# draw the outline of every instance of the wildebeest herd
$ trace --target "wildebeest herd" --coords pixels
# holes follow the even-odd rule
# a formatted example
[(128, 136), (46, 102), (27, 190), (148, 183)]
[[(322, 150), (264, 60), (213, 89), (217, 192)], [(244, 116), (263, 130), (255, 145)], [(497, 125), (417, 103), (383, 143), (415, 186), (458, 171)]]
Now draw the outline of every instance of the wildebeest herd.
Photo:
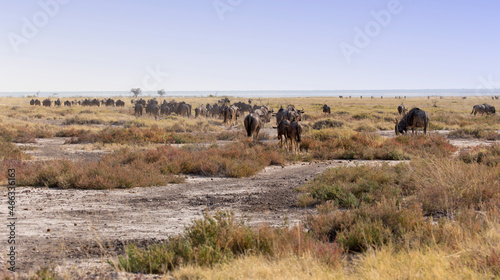
[(116, 102), (111, 98), (99, 100), (97, 99), (92, 99), (76, 100), (70, 101), (66, 100), (63, 104), (60, 99), (53, 101), (48, 98), (42, 101), (35, 99), (30, 99), (30, 105), (35, 106), (40, 106), (42, 105), (46, 107), (51, 107), (53, 103), (53, 105), (59, 108), (62, 104), (65, 106), (70, 107), (74, 105), (89, 106), (95, 106), (100, 107), (100, 105), (110, 107), (108, 106), (125, 107), (125, 102), (121, 100), (117, 100)]
[[(254, 136), (258, 140), (260, 130), (264, 128), (265, 124), (271, 122), (271, 118), (275, 116), (276, 120), (277, 137), (281, 147), (286, 147), (289, 151), (298, 152), (303, 129), (300, 123), (304, 110), (298, 110), (292, 104), (285, 107), (281, 106), (277, 112), (264, 105), (250, 105), (251, 98), (248, 103), (238, 102), (232, 104), (228, 98), (224, 98), (213, 104), (200, 105), (194, 109), (194, 118), (204, 117), (222, 119), (225, 126), (233, 126), (242, 114), (246, 114), (243, 123), (248, 137)], [(192, 105), (185, 102), (168, 101), (164, 100), (161, 104), (154, 98), (148, 100), (140, 99), (131, 101), (133, 107), (134, 115), (138, 117), (143, 115), (143, 111), (157, 119), (161, 116), (167, 116), (173, 114), (188, 118), (192, 116)], [(413, 135), (418, 128), (422, 128), (425, 135), (429, 124), (429, 117), (428, 113), (418, 108), (413, 108), (407, 114), (407, 109), (403, 103), (397, 107), (398, 114), (402, 116), (401, 120), (395, 119), (395, 135), (406, 134), (410, 128)], [(114, 100), (110, 98), (101, 100), (91, 99), (64, 101), (63, 105), (69, 107), (73, 105), (90, 106), (125, 107), (125, 102), (121, 100)], [(485, 103), (480, 105), (474, 105), (471, 114), (495, 114), (495, 107)], [(53, 102), (48, 98), (42, 101), (32, 98), (29, 105), (49, 107), (53, 105), (60, 107), (62, 102), (59, 98)], [(331, 114), (331, 108), (324, 103), (322, 110), (324, 114)]]

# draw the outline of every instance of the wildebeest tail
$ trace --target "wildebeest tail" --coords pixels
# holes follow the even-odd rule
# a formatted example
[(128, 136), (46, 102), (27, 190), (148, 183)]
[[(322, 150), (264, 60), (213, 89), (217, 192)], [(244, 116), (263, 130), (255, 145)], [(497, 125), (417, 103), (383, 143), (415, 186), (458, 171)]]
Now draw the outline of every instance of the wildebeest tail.
[(250, 137), (251, 137), (252, 131), (252, 126), (253, 118), (245, 118), (245, 121), (244, 119), (246, 126), (247, 136)]

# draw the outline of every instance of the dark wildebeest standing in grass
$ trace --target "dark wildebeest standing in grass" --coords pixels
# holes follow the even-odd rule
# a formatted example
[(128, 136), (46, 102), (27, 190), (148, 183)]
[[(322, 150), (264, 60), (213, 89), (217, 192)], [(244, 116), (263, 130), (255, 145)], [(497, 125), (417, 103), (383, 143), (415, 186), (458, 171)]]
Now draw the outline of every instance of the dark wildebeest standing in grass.
[(61, 106), (61, 102), (60, 99), (56, 99), (58, 100), (54, 101), (54, 106), (56, 106), (60, 107)]
[(488, 115), (491, 114), (495, 114), (496, 112), (495, 107), (491, 105), (484, 103), (486, 104), (482, 104), (485, 106), (486, 112)]
[(189, 118), (191, 115), (191, 108), (188, 104), (184, 103), (182, 103), (178, 105), (176, 113), (177, 115)]
[(44, 105), (42, 106), (49, 107), (52, 105), (52, 101), (49, 99), (44, 99), (46, 100), (43, 100), (42, 104)]
[(288, 144), (288, 127), (290, 126), (290, 122), (288, 120), (284, 119), (282, 119), (280, 123), (277, 127), (277, 136), (280, 142), (279, 144), (281, 148), (282, 148)]
[(125, 102), (121, 100), (117, 100), (115, 104), (116, 104), (116, 107), (124, 107), (125, 106)]
[(36, 105), (35, 104), (35, 100), (33, 99), (31, 99), (30, 104), (32, 106)]
[(154, 116), (154, 117), (156, 121), (159, 117), (160, 108), (155, 102), (151, 102), (147, 105), (146, 109), (146, 113), (147, 113)]
[(41, 106), (41, 104), (40, 100), (36, 99), (34, 102), (34, 105), (37, 106)]
[(112, 99), (110, 98), (105, 101), (105, 106), (107, 107), (111, 106), (114, 107), (115, 105), (115, 101)]
[(206, 117), (207, 115), (207, 111), (206, 107), (202, 106), (198, 106), (200, 107), (195, 108), (195, 118), (202, 117), (200, 116)]
[(488, 104), (484, 103), (486, 104), (476, 105), (474, 105), (471, 114), (474, 114), (474, 116), (478, 113), (482, 114), (480, 115), (483, 116), (485, 112), (487, 115), (491, 114), (495, 114), (496, 111), (495, 110), (494, 106), (492, 106)]
[(403, 103), (397, 107), (399, 115), (400, 115), (404, 116), (406, 113), (406, 109)]
[(250, 113), (245, 117), (244, 122), (244, 124), (246, 132), (248, 137), (252, 137), (252, 135), (255, 135), (255, 138), (258, 142), (258, 137), (260, 129), (263, 128), (264, 124), (261, 119), (261, 118), (262, 117), (255, 113)]
[(136, 103), (134, 107), (134, 114), (137, 116), (142, 116), (143, 112), (143, 105), (139, 103)]
[(70, 106), (72, 105), (70, 101), (66, 100), (64, 103), (64, 106), (72, 107)]
[(296, 122), (292, 122), (288, 127), (287, 136), (288, 141), (289, 139), (289, 151), (294, 152), (300, 152), (299, 144), (301, 141), (302, 127), (300, 123)]
[(424, 111), (418, 108), (413, 108), (399, 121), (396, 119), (395, 131), (396, 135), (402, 134), (406, 134), (408, 129), (412, 129), (412, 135), (414, 135), (417, 129), (423, 127), (424, 134), (426, 134), (426, 131), (429, 124), (429, 119), (428, 114)]
[(297, 110), (294, 106), (290, 105), (287, 105), (289, 106), (285, 109), (281, 107), (277, 113), (276, 114), (276, 126), (277, 124), (278, 126), (282, 119), (285, 119), (291, 122), (291, 123), (295, 121), (300, 121), (301, 119), (301, 114), (304, 113), (304, 110)]
[(324, 104), (322, 108), (323, 109), (323, 113), (326, 115), (327, 114), (331, 114), (331, 110), (330, 107), (325, 104)]

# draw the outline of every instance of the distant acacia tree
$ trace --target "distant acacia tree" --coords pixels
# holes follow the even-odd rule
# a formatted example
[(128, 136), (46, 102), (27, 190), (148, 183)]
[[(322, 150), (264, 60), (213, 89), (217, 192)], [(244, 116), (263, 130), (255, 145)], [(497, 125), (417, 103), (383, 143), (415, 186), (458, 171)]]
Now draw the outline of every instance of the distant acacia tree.
[(166, 93), (164, 89), (162, 89), (157, 91), (158, 95), (160, 95), (162, 98)]
[(132, 94), (133, 94), (136, 99), (142, 92), (141, 88), (133, 88), (130, 90)]

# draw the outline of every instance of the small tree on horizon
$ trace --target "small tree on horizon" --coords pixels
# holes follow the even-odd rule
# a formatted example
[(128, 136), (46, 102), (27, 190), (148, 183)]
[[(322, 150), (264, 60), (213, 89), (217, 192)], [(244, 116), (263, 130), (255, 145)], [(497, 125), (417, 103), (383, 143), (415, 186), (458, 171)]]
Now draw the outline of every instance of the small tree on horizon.
[(142, 92), (141, 88), (133, 88), (130, 90), (132, 94), (133, 94), (136, 99)]
[(166, 93), (164, 89), (159, 90), (157, 92), (159, 96), (160, 94), (160, 97), (163, 97)]

